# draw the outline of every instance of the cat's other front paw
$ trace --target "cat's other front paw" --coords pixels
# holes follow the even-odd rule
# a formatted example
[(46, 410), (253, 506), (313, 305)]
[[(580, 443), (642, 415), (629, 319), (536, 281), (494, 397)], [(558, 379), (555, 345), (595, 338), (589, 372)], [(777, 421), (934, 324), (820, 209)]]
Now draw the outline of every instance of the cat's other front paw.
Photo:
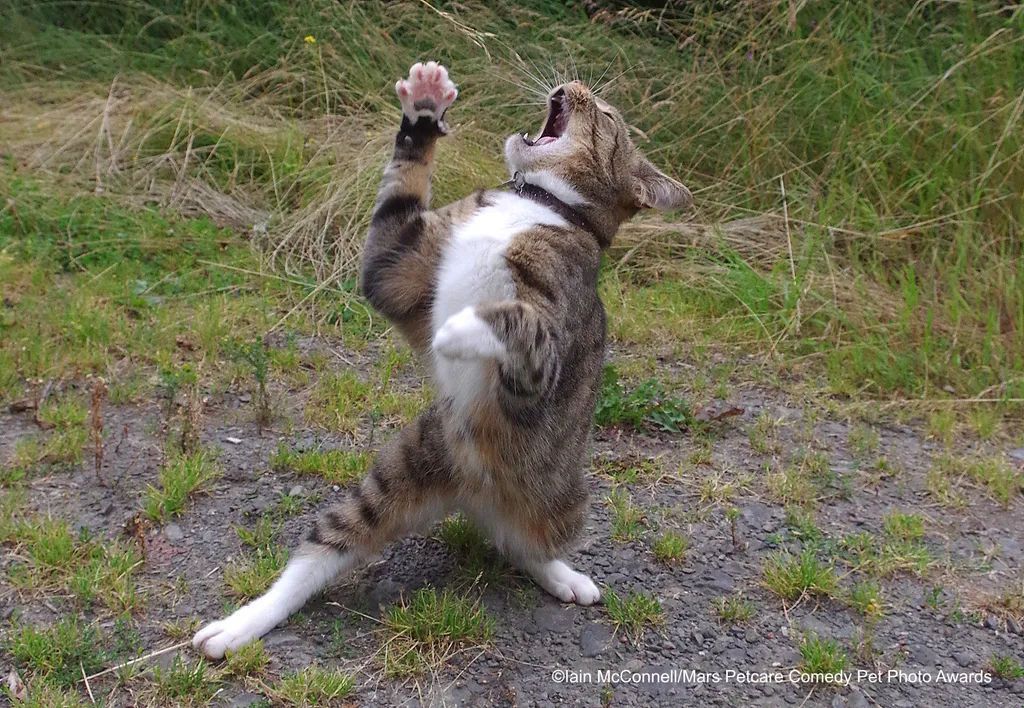
[(447, 69), (436, 62), (431, 61), (426, 63), (417, 63), (412, 66), (408, 78), (398, 80), (395, 87), (405, 115), (411, 123), (416, 123), (421, 116), (442, 125), (443, 116), (458, 94), (457, 86), (449, 79)]
[(435, 335), (432, 344), (434, 350), (442, 356), (448, 359), (470, 360), (475, 359), (500, 359), (506, 355), (506, 347), (497, 337), (489, 324), (480, 318), (472, 307), (467, 307), (458, 313), (448, 318)]

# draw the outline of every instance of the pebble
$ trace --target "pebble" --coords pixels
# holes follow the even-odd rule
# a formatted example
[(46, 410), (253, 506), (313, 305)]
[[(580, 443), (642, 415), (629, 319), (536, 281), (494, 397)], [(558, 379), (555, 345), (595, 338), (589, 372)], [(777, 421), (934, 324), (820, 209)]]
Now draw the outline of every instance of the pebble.
[(583, 657), (589, 658), (597, 656), (608, 649), (611, 643), (612, 633), (607, 627), (601, 624), (591, 622), (584, 625), (580, 641), (581, 648)]
[(301, 496), (305, 494), (305, 488), (301, 485), (294, 485), (290, 490), (288, 496), (292, 497), (296, 497)]
[(988, 629), (993, 630), (997, 630), (1001, 628), (999, 621), (994, 615), (989, 615), (985, 621), (985, 625)]
[(959, 666), (966, 668), (972, 666), (977, 663), (978, 657), (973, 653), (967, 650), (954, 652), (953, 657)]
[(184, 532), (178, 524), (172, 523), (164, 527), (163, 532), (164, 537), (169, 541), (174, 542), (182, 540), (184, 536)]

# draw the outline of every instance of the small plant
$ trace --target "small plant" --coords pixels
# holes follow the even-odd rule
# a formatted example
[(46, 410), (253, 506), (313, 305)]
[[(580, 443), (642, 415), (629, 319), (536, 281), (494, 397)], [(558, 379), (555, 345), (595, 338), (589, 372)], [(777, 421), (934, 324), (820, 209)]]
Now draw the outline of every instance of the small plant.
[(688, 538), (672, 530), (666, 530), (652, 545), (652, 551), (656, 560), (667, 565), (672, 564), (679, 564), (684, 560), (689, 542)]
[(262, 435), (262, 429), (272, 421), (273, 417), (269, 394), (267, 388), (270, 359), (263, 338), (258, 338), (248, 344), (235, 345), (233, 352), (236, 358), (248, 365), (257, 384), (257, 389), (255, 399), (255, 420), (257, 424), (258, 434)]
[(327, 449), (298, 451), (290, 450), (283, 442), (279, 442), (277, 450), (271, 454), (270, 467), (276, 470), (289, 471), (302, 475), (313, 475), (318, 476), (331, 483), (342, 485), (346, 485), (361, 479), (369, 468), (373, 458), (369, 453), (360, 451), (349, 451), (337, 449)]
[(918, 541), (924, 537), (924, 518), (917, 513), (905, 513), (895, 510), (886, 514), (883, 520), (883, 533), (888, 539), (902, 541)]
[(656, 379), (648, 379), (629, 392), (620, 381), (614, 365), (607, 365), (604, 370), (595, 411), (595, 424), (604, 427), (626, 423), (636, 429), (653, 428), (661, 431), (678, 433), (694, 421), (688, 404), (680, 399), (666, 395)]
[(733, 548), (738, 550), (741, 549), (741, 544), (739, 540), (738, 527), (738, 521), (740, 517), (739, 509), (735, 507), (731, 507), (726, 513), (726, 517), (730, 524), (730, 531)]
[(749, 441), (752, 449), (761, 454), (772, 454), (778, 451), (778, 434), (782, 421), (773, 417), (768, 411), (762, 411), (755, 420), (754, 426), (749, 430)]
[(806, 673), (817, 674), (838, 674), (850, 665), (847, 656), (841, 649), (836, 641), (832, 639), (822, 639), (810, 633), (801, 639), (799, 650), (802, 659), (800, 666)]
[(786, 552), (769, 556), (764, 563), (763, 570), (765, 585), (783, 599), (794, 600), (805, 594), (827, 596), (831, 596), (835, 591), (837, 579), (832, 566), (822, 564), (812, 550), (806, 548), (799, 556)]
[(255, 676), (260, 674), (264, 670), (270, 659), (265, 651), (263, 641), (258, 640), (227, 653), (226, 658), (226, 672), (230, 675), (236, 677)]
[(1024, 677), (1024, 668), (1011, 655), (1001, 655), (995, 652), (992, 656), (990, 663), (992, 674), (998, 678), (1006, 680), (1016, 680)]
[(71, 687), (77, 684), (81, 678), (81, 671), (95, 672), (108, 657), (104, 651), (102, 637), (94, 625), (81, 625), (75, 617), (63, 619), (48, 627), (39, 628), (28, 625), (10, 629), (4, 647), (17, 663), (29, 669), (36, 678), (63, 687)]
[(616, 629), (621, 628), (629, 635), (638, 640), (647, 626), (661, 626), (664, 622), (664, 615), (660, 602), (655, 596), (644, 593), (633, 591), (623, 597), (610, 588), (606, 588), (603, 594), (605, 607), (609, 618), (614, 622)]
[(611, 529), (611, 535), (612, 539), (621, 543), (627, 543), (637, 540), (644, 535), (644, 514), (641, 508), (633, 504), (627, 492), (617, 488), (608, 496), (608, 502), (612, 508)]
[(867, 618), (873, 618), (881, 615), (883, 611), (880, 589), (877, 583), (871, 580), (862, 580), (854, 583), (849, 592), (847, 600), (848, 604)]
[(594, 458), (594, 468), (596, 472), (606, 475), (616, 484), (623, 485), (631, 484), (639, 480), (646, 481), (656, 480), (660, 475), (661, 471), (660, 462), (656, 459), (648, 458), (633, 454), (616, 459), (604, 457)]
[(158, 666), (154, 668), (154, 679), (157, 686), (157, 694), (165, 699), (186, 701), (191, 705), (206, 705), (217, 689), (217, 678), (208, 674), (208, 667), (204, 659), (200, 659), (193, 665), (186, 664), (179, 654), (168, 668), (164, 669)]
[(459, 572), (463, 579), (473, 583), (490, 584), (499, 580), (505, 569), (504, 564), (492, 551), (485, 537), (467, 518), (460, 514), (456, 514), (441, 521), (438, 527), (438, 537), (455, 554), (460, 557)]
[(144, 503), (144, 513), (150, 519), (158, 522), (181, 514), (189, 497), (206, 489), (211, 482), (220, 476), (220, 471), (211, 453), (201, 450), (188, 455), (176, 455), (159, 470), (159, 487), (149, 486)]
[(282, 547), (274, 549), (261, 548), (257, 549), (252, 559), (244, 563), (231, 563), (225, 568), (224, 581), (229, 590), (229, 595), (238, 599), (247, 600), (262, 594), (268, 589), (280, 574), (287, 562), (288, 556), (287, 550)]
[(385, 673), (394, 676), (415, 674), (427, 666), (435, 666), (445, 661), (461, 644), (487, 642), (493, 633), (493, 621), (477, 603), (456, 595), (446, 590), (440, 593), (430, 587), (420, 589), (407, 600), (393, 605), (385, 613), (382, 621), (393, 637), (385, 646), (384, 663)]
[(282, 523), (276, 520), (270, 515), (265, 514), (260, 516), (254, 527), (250, 529), (240, 526), (236, 527), (236, 531), (242, 543), (257, 551), (262, 550), (268, 551), (274, 548), (274, 542), (282, 529)]
[(751, 619), (754, 614), (754, 606), (740, 594), (734, 594), (734, 595), (719, 597), (713, 603), (714, 612), (722, 623), (731, 625), (743, 623)]
[(879, 436), (877, 431), (873, 428), (869, 426), (858, 424), (852, 428), (848, 434), (848, 444), (853, 450), (855, 455), (862, 460), (866, 460), (874, 456), (878, 449), (879, 445)]
[(284, 676), (272, 689), (272, 694), (276, 699), (285, 704), (304, 708), (308, 706), (331, 705), (349, 695), (356, 684), (354, 678), (338, 669), (329, 669), (314, 665)]

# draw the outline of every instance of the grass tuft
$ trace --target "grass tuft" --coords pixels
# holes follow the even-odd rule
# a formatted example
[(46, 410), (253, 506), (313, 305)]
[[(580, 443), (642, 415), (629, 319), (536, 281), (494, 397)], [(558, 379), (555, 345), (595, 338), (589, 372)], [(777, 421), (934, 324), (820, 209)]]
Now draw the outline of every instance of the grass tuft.
[(361, 479), (369, 468), (373, 458), (371, 454), (361, 451), (351, 451), (334, 449), (294, 451), (287, 448), (284, 442), (279, 442), (277, 450), (270, 455), (270, 467), (275, 470), (288, 471), (302, 475), (317, 476), (332, 484), (346, 485)]
[(161, 467), (158, 479), (158, 486), (149, 486), (143, 504), (144, 513), (149, 519), (159, 522), (181, 514), (189, 497), (208, 489), (210, 483), (219, 477), (221, 473), (211, 453), (202, 450), (185, 455), (176, 455)]
[(836, 591), (837, 579), (832, 566), (823, 564), (811, 549), (805, 549), (799, 555), (783, 552), (768, 557), (765, 561), (763, 567), (764, 582), (767, 587), (782, 598), (788, 600), (795, 600), (806, 594), (824, 596), (832, 596)]
[(664, 624), (665, 618), (660, 602), (654, 595), (636, 591), (632, 591), (622, 597), (611, 588), (606, 588), (603, 593), (604, 603), (607, 614), (614, 624), (616, 629), (621, 628), (635, 640), (639, 639), (646, 627), (658, 627)]

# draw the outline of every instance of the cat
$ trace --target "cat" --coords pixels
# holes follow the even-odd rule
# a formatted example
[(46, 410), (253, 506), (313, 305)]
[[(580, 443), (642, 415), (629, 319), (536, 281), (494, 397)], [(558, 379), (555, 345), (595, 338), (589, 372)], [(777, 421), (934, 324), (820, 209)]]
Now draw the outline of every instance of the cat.
[(417, 63), (395, 87), (404, 113), (391, 160), (384, 172), (361, 263), (361, 284), (364, 295), (432, 366), (438, 399), (382, 448), (363, 481), (319, 518), (305, 542), (267, 593), (195, 634), (193, 646), (210, 658), (219, 658), (270, 631), (336, 577), (356, 567), (389, 543), (458, 510), (484, 530), (503, 554), (560, 601), (590, 606), (601, 598), (596, 584), (565, 561), (585, 522), (588, 500), (584, 471), (605, 350), (606, 316), (597, 290), (601, 253), (610, 246), (620, 224), (643, 208), (676, 209), (692, 202), (687, 188), (658, 170), (635, 148), (622, 115), (579, 82), (566, 83), (549, 93), (547, 118), (537, 138), (515, 134), (505, 142), (505, 158), (513, 179), (510, 190), (484, 190), (435, 211), (427, 208), (436, 144), (450, 130), (444, 116), (459, 92), (442, 65)]

